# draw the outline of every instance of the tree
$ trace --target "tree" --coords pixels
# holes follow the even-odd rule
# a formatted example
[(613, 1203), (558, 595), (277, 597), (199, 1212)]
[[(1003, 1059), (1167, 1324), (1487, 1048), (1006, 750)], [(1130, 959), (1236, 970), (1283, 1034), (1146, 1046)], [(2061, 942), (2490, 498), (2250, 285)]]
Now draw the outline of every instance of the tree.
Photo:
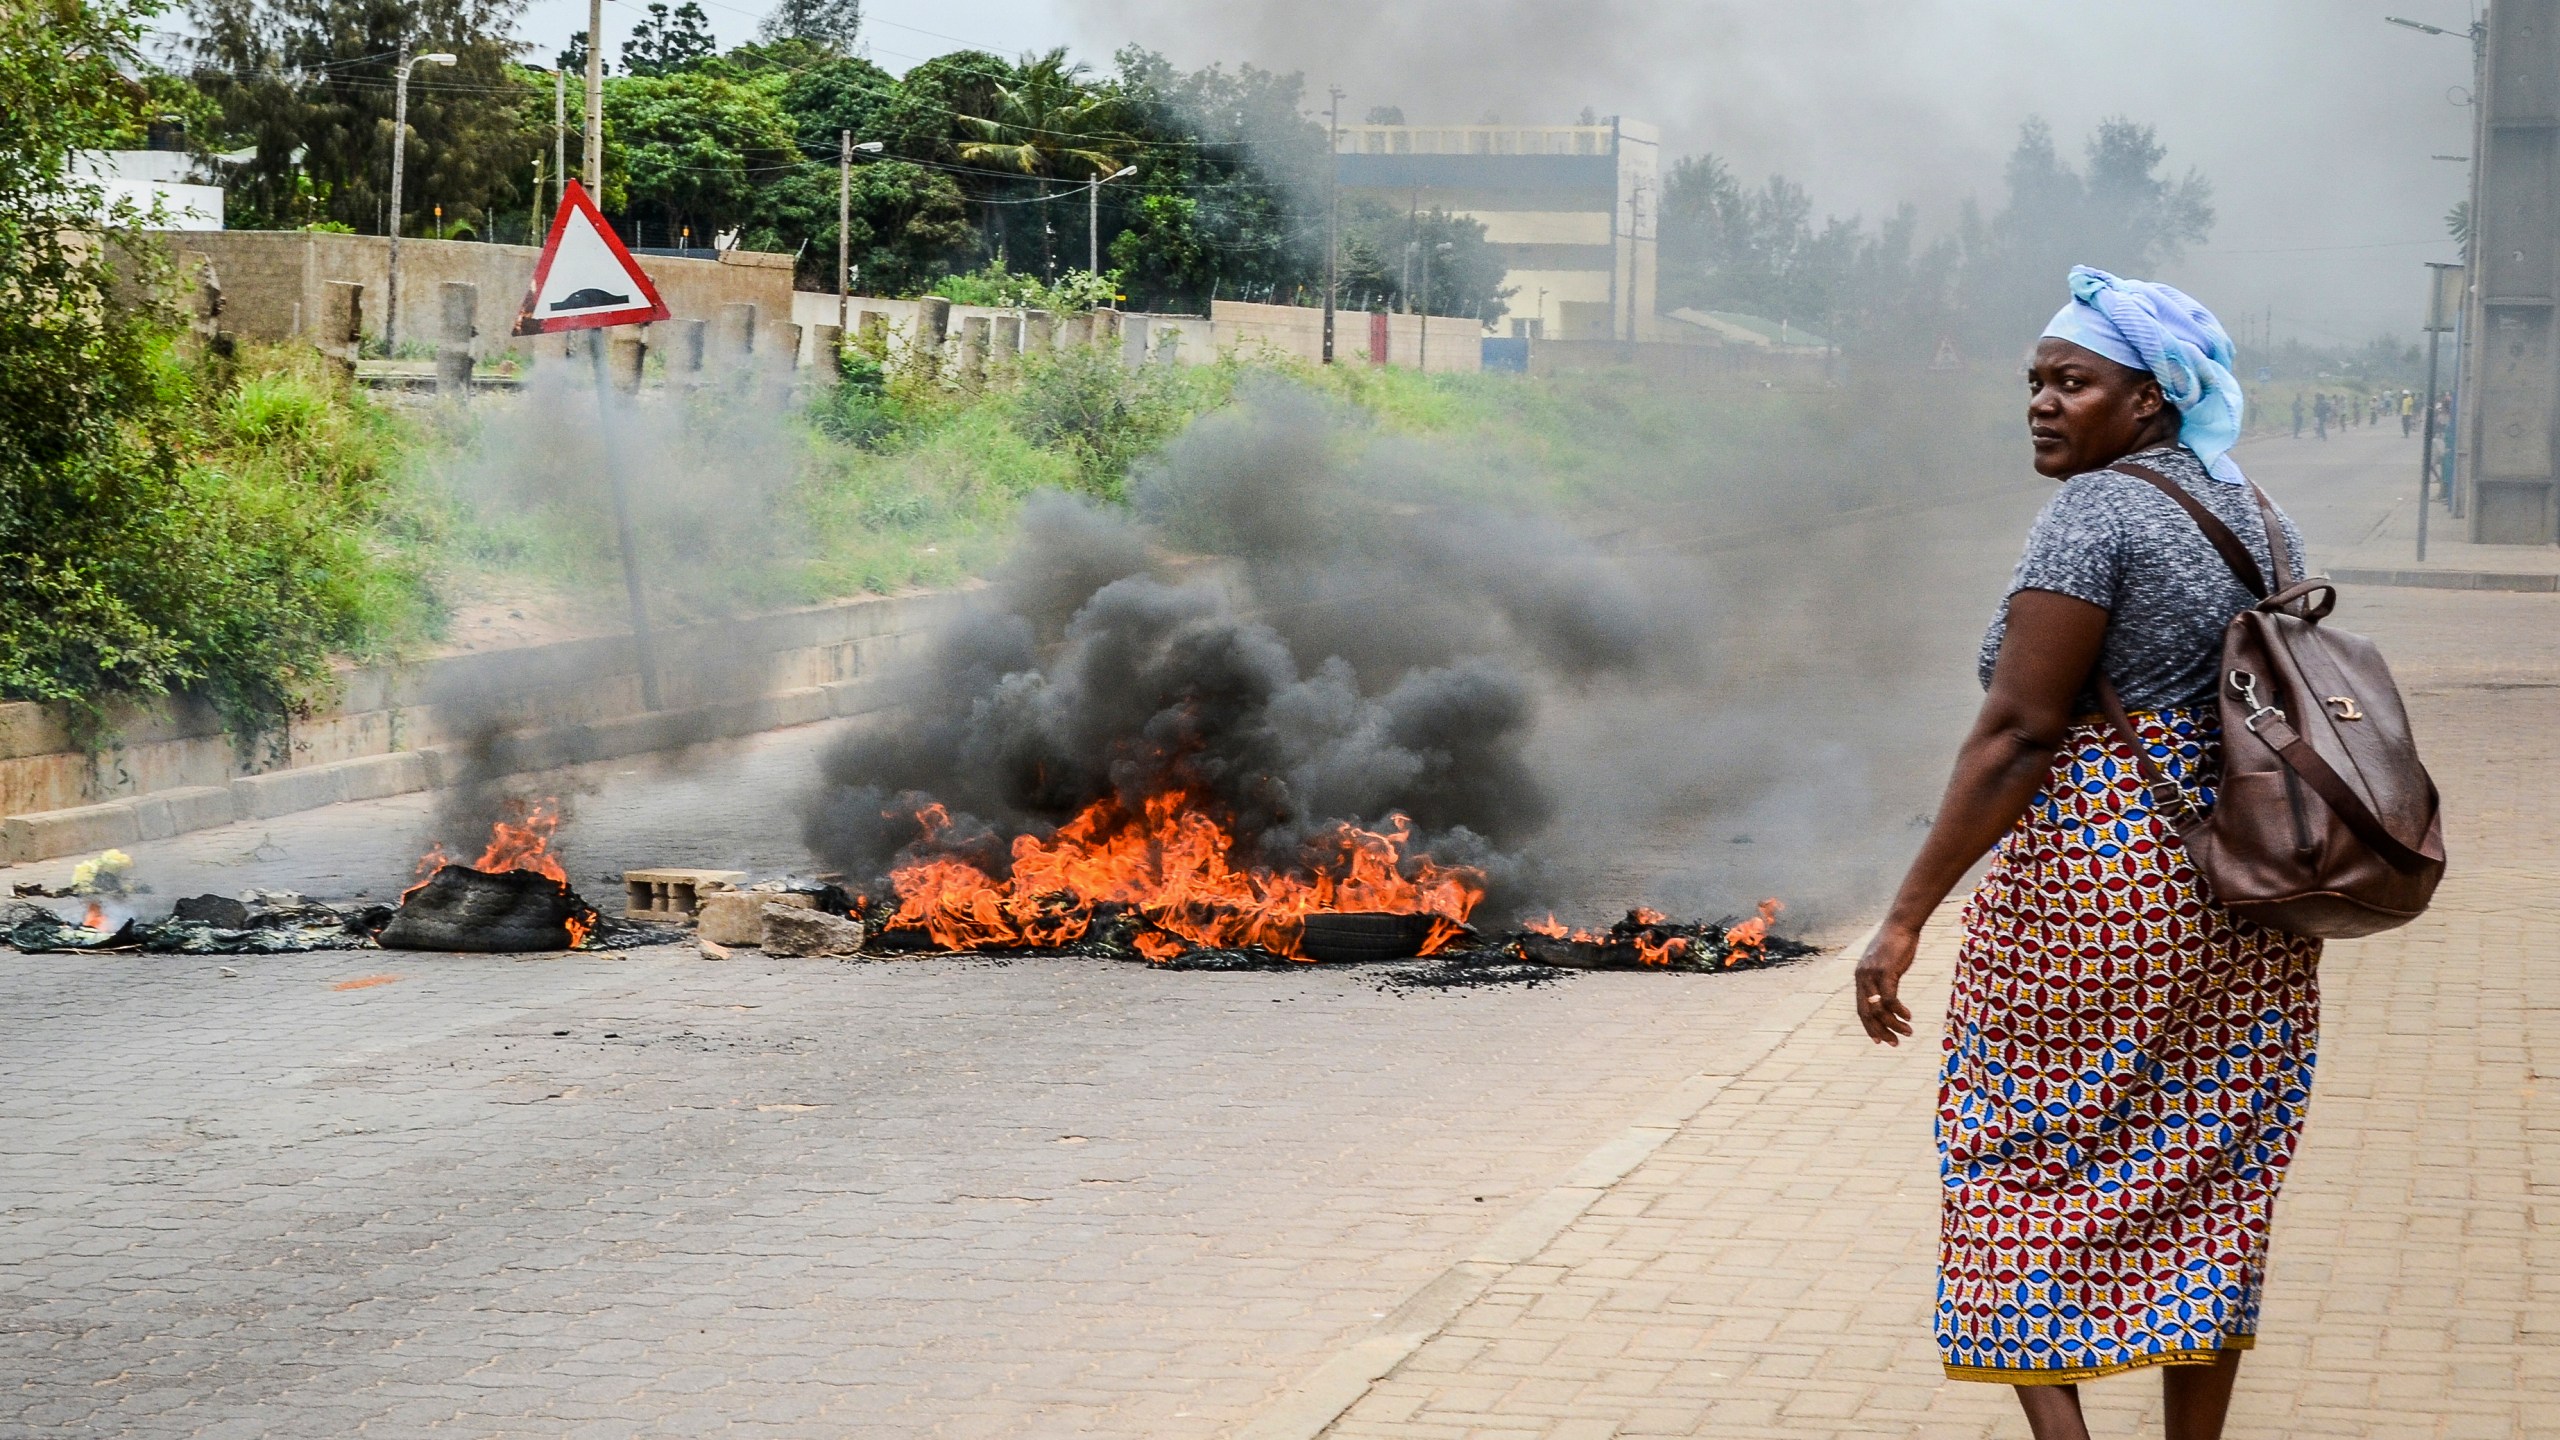
[(850, 55), (859, 35), (862, 13), (860, 0), (781, 0), (763, 22), (759, 33), (769, 41), (798, 40), (840, 56)]
[(659, 77), (690, 69), (719, 53), (705, 13), (694, 0), (685, 0), (672, 13), (662, 0), (655, 0), (647, 6), (647, 18), (639, 22), (622, 49), (623, 67), (629, 75)]
[[(1084, 67), (1070, 63), (1063, 47), (1024, 59), (1009, 79), (992, 87), (985, 110), (956, 117), (963, 134), (971, 136), (956, 148), (962, 161), (1020, 173), (1035, 182), (1037, 198), (1046, 201), (1052, 181), (1059, 178), (1097, 178), (1116, 170), (1127, 138), (1119, 133), (1117, 95), (1086, 85)], [(1042, 224), (1042, 273), (1055, 273), (1055, 224)]]
[(1484, 223), (1436, 208), (1418, 213), (1377, 195), (1362, 194), (1345, 198), (1341, 274), (1345, 306), (1355, 309), (1379, 307), (1444, 316), (1471, 316), (1489, 322), (1500, 318), (1516, 288), (1502, 285), (1507, 267), (1486, 240)]
[(1151, 308), (1204, 308), (1213, 297), (1288, 300), (1323, 274), (1323, 212), (1316, 207), (1330, 157), (1324, 129), (1305, 114), (1304, 77), (1242, 66), (1232, 73), (1215, 66), (1185, 74), (1159, 55), (1133, 45), (1117, 53), (1115, 85), (1137, 175), (1103, 190), (1101, 206), (1107, 251), (1134, 303)]
[[(859, 163), (852, 174), (852, 258), (864, 293), (897, 295), (920, 292), (935, 279), (966, 263), (974, 236), (960, 190), (949, 177), (899, 160)], [(812, 253), (821, 257), (826, 281), (820, 288), (832, 288), (836, 222), (832, 178), (828, 176), (821, 223), (808, 231)]]
[(650, 217), (671, 237), (687, 226), (701, 239), (731, 228), (750, 229), (773, 218), (769, 192), (805, 165), (791, 127), (779, 103), (784, 81), (777, 74), (740, 78), (720, 68), (697, 68), (664, 75), (616, 77), (606, 82), (603, 105), (608, 136), (604, 208), (617, 215)]
[(361, 495), (365, 482), (298, 455), (245, 484), (193, 462), (204, 406), (162, 300), (170, 267), (159, 245), (136, 232), (153, 220), (127, 203), (113, 205), (73, 156), (128, 141), (157, 110), (149, 87), (134, 84), (144, 23), (159, 11), (149, 0), (13, 0), (0, 7), (0, 416), (0, 670), (0, 698), (57, 702), (84, 743), (100, 735), (110, 700), (191, 691), (207, 699), (242, 736), (279, 721), (299, 696), (326, 682), (328, 648), (348, 637), (351, 598), (366, 586), (360, 539), (341, 523), (351, 505), (306, 504), (314, 494)]
[(2006, 169), (2006, 206), (1987, 223), (1977, 222), (1967, 240), (1966, 307), (1978, 344), (2013, 345), (2019, 335), (2031, 335), (2061, 299), (2064, 277), (2073, 264), (2088, 264), (2124, 274), (2147, 275), (2208, 237), (2215, 220), (2209, 183), (2193, 170), (2174, 181), (2160, 173), (2166, 154), (2153, 128), (2119, 117), (2102, 122), (2086, 145), (2084, 169), (2076, 170), (2062, 158), (2049, 125), (2034, 117), (2025, 122)]
[(437, 202), (452, 216), (484, 224), (491, 213), (516, 214), (529, 197), (531, 161), (548, 148), (549, 94), (536, 95), (508, 62), (522, 49), (512, 30), (524, 0), (190, 0), (189, 12), (198, 32), (189, 45), (195, 83), (219, 105), (230, 142), (254, 145), (257, 155), (236, 172), (230, 196), (231, 223), (256, 228), (292, 227), (325, 219), (380, 234), (396, 219), (387, 213), (395, 71), (404, 42), (412, 54), (441, 49), (458, 55), (455, 68), (419, 66), (410, 81), (403, 231)]

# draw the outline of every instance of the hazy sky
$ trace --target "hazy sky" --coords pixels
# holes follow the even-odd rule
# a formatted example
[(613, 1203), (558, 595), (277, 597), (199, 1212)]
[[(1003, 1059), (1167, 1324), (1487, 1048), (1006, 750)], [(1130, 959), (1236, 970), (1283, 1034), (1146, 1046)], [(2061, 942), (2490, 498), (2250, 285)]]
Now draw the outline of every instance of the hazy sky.
[[(872, 0), (865, 20), (871, 57), (894, 71), (964, 44), (1011, 54), (1062, 43), (1097, 67), (1132, 40), (1188, 65), (1244, 62), (1306, 73), (1312, 95), (1340, 84), (1347, 118), (1393, 103), (1412, 121), (1569, 121), (1582, 107), (1660, 123), (1669, 155), (1713, 150), (1751, 178), (1779, 171), (1807, 186), (1823, 211), (1874, 217), (1909, 198), (1932, 227), (1949, 226), (1967, 195), (1997, 205), (2002, 164), (2023, 118), (2040, 113), (2073, 150), (2099, 119), (2120, 114), (2156, 125), (2177, 169), (2195, 165), (2213, 182), (2220, 219), (2211, 243), (2162, 276), (2191, 290), (2231, 321), (2273, 309), (2276, 335), (2324, 342), (2415, 331), (2424, 292), (2422, 262), (2458, 259), (2441, 218), (2466, 192), (2467, 166), (2430, 157), (2470, 154), (2470, 112), (2447, 97), (2472, 79), (2468, 44), (2385, 25), (2386, 12), (2460, 29), (2475, 8), (2459, 0), (2162, 0), (2127, 8), (2028, 0), (1367, 0)], [(524, 30), (546, 56), (587, 21), (583, 0), (534, 0)], [(725, 44), (748, 38), (770, 0), (701, 0)], [(615, 47), (642, 5), (619, 0), (606, 5), (608, 42)]]

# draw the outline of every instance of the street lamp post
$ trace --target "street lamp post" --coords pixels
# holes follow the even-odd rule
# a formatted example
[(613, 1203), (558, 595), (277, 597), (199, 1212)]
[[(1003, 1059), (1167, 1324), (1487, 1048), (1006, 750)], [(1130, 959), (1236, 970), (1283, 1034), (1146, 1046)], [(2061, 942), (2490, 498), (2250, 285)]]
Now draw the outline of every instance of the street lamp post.
[(850, 129), (840, 130), (839, 256), (838, 276), (839, 312), (838, 333), (840, 347), (846, 337), (849, 325), (850, 243), (849, 234), (850, 212), (850, 170), (855, 152), (874, 154), (884, 151), (883, 142), (875, 141), (857, 143), (852, 141)]
[[(2479, 107), (2488, 57), (2489, 25), (2485, 15), (2464, 29), (2453, 29), (2394, 16), (2385, 16), (2386, 23), (2430, 35), (2469, 41), (2473, 52), (2473, 84), (2463, 102), (2474, 108), (2472, 156), (2462, 157), (2470, 166), (2470, 183), (2467, 190), (2471, 230), (2463, 239), (2462, 271), (2467, 280), (2478, 275), (2475, 250), (2482, 209), (2480, 158), (2485, 149), (2486, 131)], [(2457, 408), (2464, 405), (2470, 366), (2466, 321), (2470, 318), (2467, 300), (2453, 322), (2456, 349), (2453, 385)], [(2449, 458), (2459, 449), (2459, 436), (2449, 430), (2443, 439)], [(2448, 510), (2458, 519), (2462, 513), (2454, 494), (2448, 493)], [(2435, 397), (2429, 394), (2430, 416)], [(2421, 521), (2426, 513), (2422, 504)]]
[(1088, 182), (1089, 272), (1099, 276), (1098, 211), (1098, 192), (1100, 185), (1121, 179), (1137, 173), (1134, 165), (1123, 167), (1107, 177), (1097, 177)]
[(395, 86), (395, 126), (390, 195), (388, 282), (385, 316), (386, 344), (396, 349), (398, 337), (399, 268), (403, 205), (407, 91), (411, 72), (420, 62), (451, 67), (459, 62), (456, 54), (438, 52), (403, 58), (398, 68)]

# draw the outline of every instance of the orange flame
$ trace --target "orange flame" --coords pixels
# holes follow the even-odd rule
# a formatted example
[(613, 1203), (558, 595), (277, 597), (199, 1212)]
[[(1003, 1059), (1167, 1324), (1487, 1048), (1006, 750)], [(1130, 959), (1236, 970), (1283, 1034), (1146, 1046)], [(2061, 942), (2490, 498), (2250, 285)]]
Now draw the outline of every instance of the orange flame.
[[(1011, 875), (1000, 881), (964, 860), (941, 856), (897, 868), (889, 877), (900, 904), (883, 929), (922, 929), (940, 948), (1057, 947), (1084, 937), (1105, 905), (1133, 911), (1149, 926), (1131, 943), (1159, 963), (1190, 949), (1257, 946), (1299, 960), (1304, 916), (1343, 911), (1430, 914), (1437, 919), (1421, 953), (1434, 954), (1464, 935), (1463, 923), (1485, 892), (1482, 872), (1410, 855), (1411, 823), (1399, 815), (1381, 833), (1342, 823), (1322, 843), (1326, 851), (1302, 872), (1284, 873), (1236, 864), (1234, 837), (1185, 791), (1150, 796), (1135, 814), (1114, 799), (1098, 800), (1047, 838), (1019, 835), (1011, 843)], [(945, 807), (932, 803), (916, 813), (930, 843), (953, 824)]]
[(1689, 942), (1685, 936), (1672, 936), (1656, 941), (1647, 935), (1641, 933), (1633, 937), (1639, 963), (1649, 967), (1668, 967), (1688, 952)]
[(88, 903), (82, 924), (84, 928), (95, 930), (104, 930), (109, 928), (109, 918), (103, 906), (93, 900)]
[(1760, 960), (1765, 949), (1769, 925), (1784, 908), (1782, 901), (1769, 897), (1759, 903), (1756, 915), (1735, 924), (1726, 934), (1727, 950), (1726, 965), (1730, 967), (1748, 960)]
[[(522, 870), (545, 876), (567, 890), (570, 884), (567, 872), (549, 846), (562, 818), (556, 798), (547, 797), (529, 802), (510, 800), (507, 805), (513, 817), (494, 821), (489, 842), (470, 868), (492, 873)], [(456, 863), (437, 841), (421, 859), (414, 873), (417, 883), (402, 892), (401, 902), (424, 886), (440, 870)], [(574, 913), (566, 922), (572, 949), (584, 943), (593, 930), (593, 923)]]
[(1565, 940), (1571, 943), (1595, 945), (1607, 943), (1606, 937), (1594, 931), (1583, 928), (1567, 928), (1551, 911), (1541, 920), (1523, 920), (1522, 927), (1525, 931), (1552, 939)]

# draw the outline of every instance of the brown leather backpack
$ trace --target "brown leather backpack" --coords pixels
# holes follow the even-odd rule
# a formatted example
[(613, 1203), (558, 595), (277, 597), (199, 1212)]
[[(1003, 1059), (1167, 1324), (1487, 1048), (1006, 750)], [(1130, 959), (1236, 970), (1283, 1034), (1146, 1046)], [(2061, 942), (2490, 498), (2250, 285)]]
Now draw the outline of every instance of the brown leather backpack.
[(2234, 915), (2307, 938), (2348, 938), (2394, 929), (2425, 911), (2446, 867), (2438, 793), (2419, 757), (2399, 692), (2375, 644), (2363, 636), (2322, 626), (2338, 596), (2327, 577), (2297, 581), (2273, 505), (2252, 483), (2277, 573), (2272, 592), (2237, 534), (2168, 477), (2136, 463), (2111, 467), (2150, 482), (2189, 513), (2257, 604), (2231, 619), (2225, 633), (2221, 665), (2222, 770), (2213, 811), (2201, 814), (2188, 794), (2160, 771), (2136, 735), (2114, 686), (2101, 671), (2096, 682), (2101, 705), (2120, 738), (2132, 748), (2155, 809), (2170, 821), (2214, 898)]

